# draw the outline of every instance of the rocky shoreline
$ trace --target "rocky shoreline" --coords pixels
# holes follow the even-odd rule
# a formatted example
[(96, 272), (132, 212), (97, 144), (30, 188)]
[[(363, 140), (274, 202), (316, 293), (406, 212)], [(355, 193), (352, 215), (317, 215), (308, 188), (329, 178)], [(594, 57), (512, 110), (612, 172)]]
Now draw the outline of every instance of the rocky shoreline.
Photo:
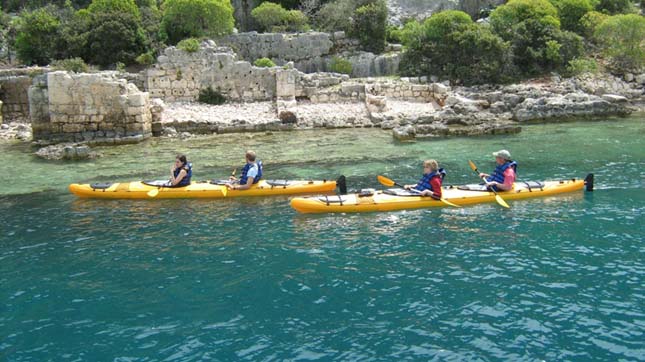
[[(572, 79), (545, 79), (503, 86), (453, 87), (445, 86), (445, 92), (439, 99), (444, 105), (433, 102), (419, 102), (381, 97), (374, 101), (368, 95), (366, 101), (340, 101), (332, 103), (316, 103), (305, 100), (298, 101), (288, 107), (294, 118), (291, 123), (280, 119), (272, 102), (240, 103), (214, 106), (192, 103), (174, 103), (160, 106), (164, 109), (153, 126), (153, 133), (158, 136), (177, 136), (185, 132), (198, 134), (286, 130), (320, 128), (376, 127), (393, 130), (393, 136), (403, 141), (421, 137), (464, 136), (488, 134), (516, 133), (521, 131), (521, 126), (529, 122), (554, 122), (567, 120), (629, 115), (633, 111), (644, 110), (642, 106), (645, 96), (643, 85), (608, 77), (601, 80), (589, 77)], [(421, 82), (403, 78), (401, 82)]]
[[(416, 138), (518, 133), (523, 125), (530, 122), (557, 122), (565, 120), (588, 119), (628, 115), (634, 111), (645, 111), (645, 76), (632, 77), (630, 82), (607, 75), (600, 77), (584, 77), (565, 79), (557, 77), (535, 80), (509, 85), (490, 85), (471, 87), (450, 87), (447, 82), (429, 84), (425, 78), (382, 79), (378, 78), (352, 79), (352, 85), (340, 85), (350, 89), (366, 89), (364, 94), (325, 102), (296, 99), (283, 106), (280, 102), (262, 101), (243, 103), (229, 103), (217, 106), (188, 102), (163, 103), (159, 98), (151, 102), (153, 136), (188, 137), (193, 134), (281, 131), (322, 128), (374, 127), (391, 130), (397, 140), (412, 140)], [(87, 146), (88, 142), (60, 144), (41, 149), (37, 154), (46, 159), (81, 159), (97, 157)], [(377, 89), (382, 86), (394, 89), (432, 89), (432, 101), (423, 102), (417, 99), (391, 98), (370, 94), (370, 89)], [(32, 141), (31, 125), (24, 121), (0, 124), (0, 140)]]

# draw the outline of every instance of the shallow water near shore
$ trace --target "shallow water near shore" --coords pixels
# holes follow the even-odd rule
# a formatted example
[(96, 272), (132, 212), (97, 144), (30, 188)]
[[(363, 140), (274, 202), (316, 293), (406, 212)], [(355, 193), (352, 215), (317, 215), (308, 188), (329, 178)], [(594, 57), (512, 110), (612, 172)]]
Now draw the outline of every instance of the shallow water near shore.
[[(0, 158), (5, 166), (0, 197), (0, 361), (200, 361), (257, 361), (312, 360), (393, 361), (397, 360), (645, 361), (645, 258), (645, 195), (645, 120), (642, 115), (626, 119), (526, 126), (521, 134), (491, 137), (438, 139), (406, 143), (393, 141), (390, 132), (373, 129), (322, 130), (266, 134), (208, 136), (184, 140), (154, 139), (141, 144), (98, 149), (105, 157), (80, 163), (39, 161), (22, 144), (0, 144)], [(448, 172), (447, 185), (477, 182), (466, 161), (471, 158), (483, 172), (494, 168), (491, 152), (507, 147), (518, 161), (520, 181), (579, 177), (595, 173), (596, 191), (512, 202), (510, 211), (491, 204), (454, 209), (449, 208), (349, 215), (299, 215), (288, 206), (288, 197), (206, 200), (79, 200), (65, 189), (70, 182), (122, 181), (166, 178), (176, 153), (186, 153), (194, 165), (195, 179), (223, 178), (242, 166), (244, 149), (255, 149), (265, 164), (265, 177), (276, 179), (348, 177), (348, 188), (380, 187), (375, 176), (381, 173), (402, 183), (414, 183), (421, 174), (421, 160), (435, 157)]]

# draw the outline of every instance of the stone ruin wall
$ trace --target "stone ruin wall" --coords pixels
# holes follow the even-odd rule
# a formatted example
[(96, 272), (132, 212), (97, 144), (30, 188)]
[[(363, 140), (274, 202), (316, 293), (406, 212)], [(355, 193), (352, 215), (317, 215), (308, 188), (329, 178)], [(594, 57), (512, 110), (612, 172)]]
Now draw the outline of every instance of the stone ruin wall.
[(13, 121), (20, 122), (29, 122), (29, 103), (28, 90), (32, 83), (34, 77), (46, 71), (46, 68), (35, 68), (0, 70), (0, 100), (2, 103), (2, 117), (5, 123)]
[(34, 139), (52, 142), (128, 143), (137, 142), (151, 136), (151, 117), (148, 93), (139, 91), (136, 87), (123, 79), (119, 79), (114, 71), (90, 74), (84, 73), (79, 74), (58, 71), (34, 78), (34, 84), (29, 88), (29, 96)]
[(152, 98), (160, 98), (167, 102), (185, 101), (197, 101), (200, 91), (209, 87), (223, 94), (227, 100), (238, 102), (247, 102), (272, 100), (276, 93), (276, 85), (275, 74), (278, 68), (265, 68), (255, 67), (245, 61), (237, 61), (236, 56), (229, 47), (218, 47), (211, 41), (194, 53), (188, 53), (174, 47), (167, 48), (163, 55), (159, 56), (156, 64), (144, 72), (144, 86)]
[(210, 87), (221, 92), (229, 102), (277, 101), (277, 114), (300, 102), (322, 103), (345, 102), (364, 102), (370, 97), (405, 100), (423, 102), (434, 101), (433, 85), (401, 80), (376, 81), (369, 79), (350, 79), (348, 75), (333, 73), (304, 73), (290, 66), (267, 68), (256, 67), (245, 61), (238, 61), (235, 54), (229, 47), (218, 47), (211, 41), (202, 43), (200, 50), (194, 53), (188, 53), (173, 47), (167, 48), (154, 66), (140, 73), (146, 92), (142, 92), (116, 72), (81, 74), (62, 72), (51, 72), (35, 77), (23, 75), (21, 86), (29, 91), (20, 96), (28, 101), (27, 111), (20, 107), (22, 114), (30, 114), (35, 140), (54, 142), (126, 143), (139, 141), (151, 135), (152, 118), (161, 114), (160, 110), (155, 111), (149, 98), (158, 98), (167, 102), (185, 101), (192, 102), (197, 100), (200, 90)]

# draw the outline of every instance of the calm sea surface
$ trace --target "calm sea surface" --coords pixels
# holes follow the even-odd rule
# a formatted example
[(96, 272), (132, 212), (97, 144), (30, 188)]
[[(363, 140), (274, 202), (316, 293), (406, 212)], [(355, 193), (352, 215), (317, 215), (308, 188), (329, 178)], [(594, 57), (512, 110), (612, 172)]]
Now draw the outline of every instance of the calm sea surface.
[[(397, 143), (387, 131), (366, 129), (213, 136), (181, 140), (155, 139), (142, 144), (99, 149), (105, 157), (81, 163), (44, 162), (29, 154), (27, 145), (0, 143), (0, 160), (5, 167), (0, 176), (0, 361), (333, 361), (645, 361), (645, 119), (643, 115), (619, 120), (526, 126), (519, 135)], [(437, 158), (449, 174), (444, 184), (474, 183), (478, 179), (466, 164), (469, 158), (487, 172), (495, 166), (491, 152), (506, 147), (518, 161), (520, 181), (596, 176), (595, 192), (513, 202), (509, 211), (491, 203), (469, 207), (348, 215), (301, 215), (290, 209), (287, 197), (207, 200), (159, 200), (121, 201), (77, 199), (65, 189), (70, 182), (120, 181), (165, 178), (176, 153), (186, 153), (194, 165), (195, 179), (225, 178), (233, 168), (241, 169), (246, 148), (255, 149), (265, 164), (265, 178), (333, 178), (345, 174), (350, 188), (380, 187), (375, 176), (381, 173), (405, 184), (419, 179), (422, 159)]]

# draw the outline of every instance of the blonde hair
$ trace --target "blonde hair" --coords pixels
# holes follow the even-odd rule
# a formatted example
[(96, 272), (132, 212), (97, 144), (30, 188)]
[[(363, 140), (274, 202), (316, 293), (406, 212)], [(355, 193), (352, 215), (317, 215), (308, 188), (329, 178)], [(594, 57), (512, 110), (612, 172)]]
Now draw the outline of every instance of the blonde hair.
[(438, 170), (439, 166), (437, 161), (433, 159), (431, 159), (423, 162), (423, 167), (428, 166), (430, 167), (432, 171), (434, 171)]

